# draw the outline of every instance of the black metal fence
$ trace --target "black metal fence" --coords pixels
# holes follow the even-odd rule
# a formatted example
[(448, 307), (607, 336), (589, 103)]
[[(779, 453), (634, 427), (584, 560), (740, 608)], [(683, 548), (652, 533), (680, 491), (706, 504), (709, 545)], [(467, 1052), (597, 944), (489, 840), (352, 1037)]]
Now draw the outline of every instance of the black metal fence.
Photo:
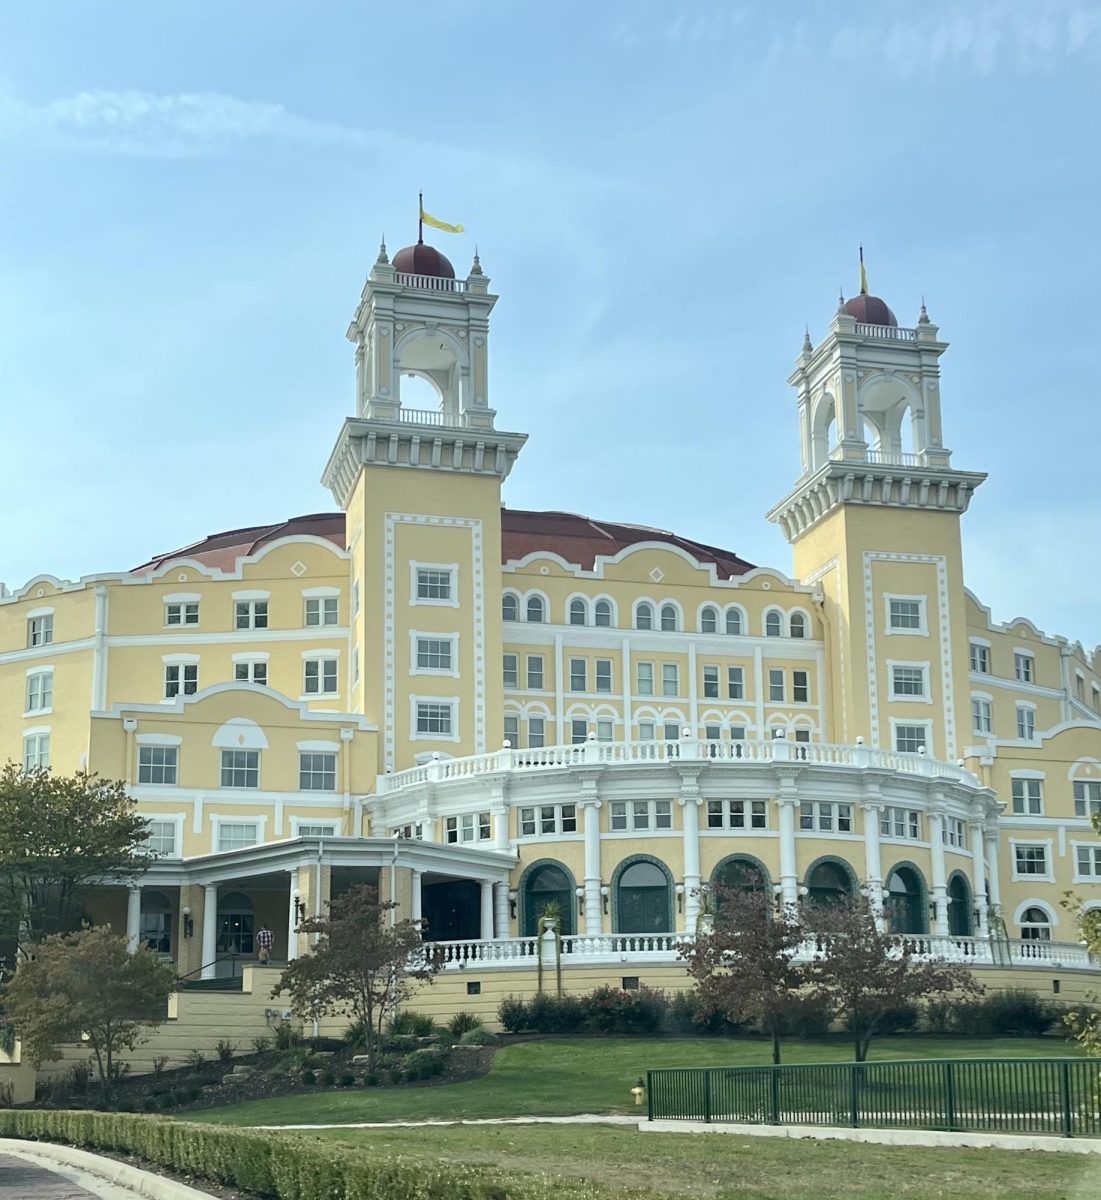
[(1048, 1059), (958, 1059), (750, 1067), (649, 1070), (647, 1077), (648, 1119), (730, 1123), (914, 1129), (1092, 1136), (1101, 1135), (1101, 1063), (1086, 1059), (1056, 1058)]

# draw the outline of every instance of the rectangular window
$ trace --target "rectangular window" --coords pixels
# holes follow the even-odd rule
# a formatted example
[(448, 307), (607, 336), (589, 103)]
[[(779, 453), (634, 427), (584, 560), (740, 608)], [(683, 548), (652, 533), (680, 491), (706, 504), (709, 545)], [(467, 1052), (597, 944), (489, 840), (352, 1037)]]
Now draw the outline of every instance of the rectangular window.
[(944, 844), (954, 848), (963, 848), (965, 828), (962, 820), (954, 818), (945, 818), (942, 833), (942, 840)]
[(259, 750), (237, 750), (223, 749), (221, 753), (221, 786), (225, 788), (259, 788)]
[(360, 609), (360, 584), (358, 580), (354, 580), (352, 586), (352, 612), (353, 616), (358, 616)]
[(663, 724), (663, 739), (667, 742), (679, 742), (681, 735), (681, 726), (676, 722), (667, 722)]
[(894, 631), (920, 631), (924, 628), (923, 613), (923, 601), (919, 599), (903, 599), (891, 598), (889, 602), (889, 628)]
[(491, 836), (491, 814), (487, 811), (479, 813), (468, 813), (446, 819), (445, 823), (446, 841), (451, 844), (489, 840)]
[(219, 822), (218, 827), (217, 847), (219, 851), (228, 851), (246, 848), (256, 845), (259, 837), (258, 824), (253, 822)]
[(654, 664), (650, 662), (640, 662), (636, 664), (637, 682), (637, 694), (641, 696), (654, 696)]
[(165, 607), (165, 626), (197, 626), (199, 622), (199, 602), (187, 602), (185, 603), (167, 603)]
[(895, 750), (902, 752), (915, 753), (927, 749), (927, 729), (926, 725), (900, 724), (895, 727)]
[(525, 837), (541, 835), (553, 835), (557, 833), (575, 833), (577, 829), (576, 804), (562, 804), (520, 808), (519, 814), (520, 836)]
[(53, 673), (49, 671), (42, 671), (26, 676), (26, 712), (41, 712), (52, 708), (53, 682)]
[(993, 725), (992, 716), (992, 702), (988, 699), (973, 696), (971, 703), (973, 727), (973, 732), (981, 734), (988, 734), (992, 732)]
[(526, 659), (526, 669), (527, 689), (544, 690), (544, 660), (542, 655), (528, 655)]
[(181, 694), (186, 695), (196, 694), (198, 687), (198, 664), (194, 663), (182, 664), (171, 663), (165, 665), (165, 676), (164, 695), (167, 700)]
[(27, 771), (48, 768), (50, 759), (50, 735), (45, 733), (26, 735), (23, 740), (23, 770)]
[(852, 833), (852, 805), (848, 803), (818, 802), (802, 801), (800, 807), (800, 830), (810, 831)]
[(1018, 875), (1037, 876), (1047, 875), (1047, 848), (1043, 845), (1026, 845), (1018, 844), (1014, 846), (1015, 858), (1015, 870)]
[(175, 786), (178, 781), (178, 748), (174, 746), (138, 746), (138, 783), (143, 784)]
[(528, 748), (543, 748), (545, 745), (545, 720), (541, 717), (529, 717), (527, 722), (528, 728)]
[(599, 719), (595, 722), (597, 741), (604, 742), (612, 742), (614, 734), (614, 722), (610, 719)]
[(177, 826), (175, 821), (162, 819), (147, 819), (148, 836), (145, 842), (145, 848), (149, 853), (165, 857), (175, 857), (178, 853), (176, 843)]
[(416, 733), (431, 737), (445, 737), (449, 738), (453, 736), (453, 706), (447, 702), (418, 701), (416, 705)]
[(719, 698), (719, 666), (704, 666), (702, 674), (703, 680), (703, 694), (704, 698), (713, 699)]
[(571, 744), (582, 744), (587, 741), (588, 733), (588, 724), (586, 719), (572, 719), (570, 722), (571, 740)]
[(569, 685), (571, 691), (584, 692), (588, 691), (587, 668), (587, 660), (583, 658), (570, 658), (569, 663)]
[(892, 689), (892, 696), (900, 698), (923, 698), (926, 694), (926, 673), (924, 667), (903, 666), (893, 665), (891, 669)]
[(919, 811), (895, 807), (887, 807), (880, 814), (880, 836), (901, 839), (921, 840), (921, 815)]
[(1101, 782), (1075, 780), (1073, 785), (1075, 816), (1092, 818), (1101, 814)]
[(781, 669), (769, 669), (768, 675), (769, 687), (769, 698), (771, 702), (783, 702), (785, 699), (785, 688), (784, 671)]
[(235, 601), (235, 628), (239, 630), (256, 629), (268, 629), (268, 601), (264, 600)]
[(263, 660), (249, 660), (234, 663), (234, 676), (236, 681), (253, 683), (267, 686), (267, 662)]
[(744, 669), (739, 666), (730, 666), (727, 671), (727, 693), (729, 699), (744, 699)]
[(1076, 850), (1076, 867), (1078, 876), (1095, 878), (1101, 876), (1101, 847), (1095, 846), (1077, 845)]
[(54, 621), (53, 614), (46, 614), (28, 619), (28, 633), (27, 642), (29, 648), (38, 647), (53, 643), (54, 637)]
[(421, 600), (451, 603), (453, 597), (453, 573), (450, 569), (442, 568), (417, 568), (416, 575), (416, 599)]
[(599, 693), (611, 693), (613, 687), (612, 660), (598, 659), (595, 662), (595, 690)]
[(418, 670), (446, 672), (451, 672), (453, 668), (453, 644), (451, 638), (416, 638), (416, 660)]
[(336, 626), (339, 622), (339, 596), (330, 597), (306, 597), (304, 605), (304, 623), (306, 627), (317, 626)]
[(336, 787), (337, 756), (335, 752), (300, 752), (299, 781), (299, 790), (306, 790), (334, 792)]
[(297, 837), (329, 837), (336, 836), (336, 823), (326, 822), (324, 823), (298, 823), (295, 827)]
[(972, 642), (970, 646), (970, 668), (973, 673), (990, 674), (990, 648), (982, 643)]
[(1015, 676), (1018, 681), (1028, 683), (1034, 683), (1034, 660), (1032, 655), (1020, 652), (1015, 652), (1014, 656)]
[(338, 660), (334, 658), (319, 658), (304, 660), (304, 691), (306, 695), (324, 694), (329, 695), (336, 694), (338, 690), (337, 672), (338, 668)]
[(667, 800), (647, 801), (615, 801), (611, 803), (610, 818), (610, 827), (612, 831), (636, 831), (654, 829), (672, 829), (672, 802)]
[(505, 715), (503, 725), (503, 736), (509, 747), (517, 749), (520, 745), (520, 718), (516, 715)]
[(745, 801), (741, 800), (717, 801), (707, 801), (707, 827), (713, 829), (767, 829), (767, 802), (762, 800)]
[(650, 741), (655, 740), (655, 726), (654, 722), (648, 721), (641, 721), (638, 725), (638, 732), (639, 740), (644, 741)]
[(1043, 815), (1043, 781), (1039, 779), (1015, 778), (1011, 780), (1012, 804), (1012, 812), (1017, 815)]
[(662, 696), (679, 696), (679, 671), (677, 663), (662, 663)]
[(507, 653), (503, 655), (503, 685), (507, 688), (515, 688), (519, 686), (518, 660), (518, 654)]
[(805, 703), (809, 702), (809, 676), (807, 670), (793, 670), (792, 675), (792, 685), (793, 691), (792, 696), (793, 702), (800, 703)]

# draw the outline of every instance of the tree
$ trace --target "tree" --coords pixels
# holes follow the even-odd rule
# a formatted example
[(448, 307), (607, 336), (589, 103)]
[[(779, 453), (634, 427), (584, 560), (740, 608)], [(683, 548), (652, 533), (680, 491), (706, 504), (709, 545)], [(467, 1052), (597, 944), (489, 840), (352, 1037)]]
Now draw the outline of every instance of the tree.
[(22, 963), (3, 993), (5, 1013), (35, 1064), (62, 1057), (58, 1046), (87, 1039), (95, 1056), (103, 1098), (109, 1102), (117, 1073), (117, 1056), (122, 1049), (132, 1049), (145, 1040), (144, 1030), (166, 1020), (168, 997), (176, 986), (176, 973), (147, 948), (129, 954), (127, 939), (104, 926), (49, 936), (35, 947), (35, 959)]
[(81, 773), (72, 776), (58, 775), (44, 769), (25, 771), (11, 762), (0, 769), (0, 917), (16, 939), (21, 959), (30, 957), (29, 946), (48, 935), (74, 929), (79, 925), (78, 892), (83, 885), (105, 880), (127, 883), (147, 869), (150, 857), (141, 849), (148, 834), (145, 819), (138, 815), (124, 784)]
[(271, 996), (289, 993), (292, 1008), (301, 1018), (313, 1020), (330, 1015), (346, 1015), (362, 1026), (370, 1065), (374, 1066), (377, 1038), (387, 1017), (412, 995), (418, 982), (430, 981), (438, 969), (438, 960), (423, 943), (417, 927), (407, 919), (390, 924), (389, 917), (396, 904), (379, 902), (375, 888), (361, 884), (330, 900), (328, 915), (309, 919), (298, 925), (301, 932), (320, 935), (311, 953), (295, 960), (284, 970)]
[(918, 960), (912, 945), (903, 937), (881, 931), (866, 898), (851, 902), (824, 905), (810, 909), (807, 918), (817, 940), (818, 953), (810, 973), (835, 1016), (852, 1032), (855, 1061), (864, 1062), (872, 1039), (888, 1014), (905, 1004), (949, 993), (974, 996), (983, 990), (966, 968)]
[[(1063, 908), (1072, 914), (1081, 938), (1093, 958), (1101, 958), (1101, 908), (1085, 908), (1080, 897), (1068, 891), (1061, 902)], [(1086, 1053), (1095, 1057), (1101, 1057), (1101, 1010), (1087, 1008), (1071, 1010), (1063, 1017), (1064, 1023)], [(1101, 813), (1092, 816), (1092, 825), (1097, 833), (1101, 835)], [(1088, 992), (1085, 999), (1095, 1006), (1101, 998), (1096, 992)]]
[(700, 1002), (709, 1011), (722, 1014), (733, 1022), (757, 1021), (771, 1038), (773, 1063), (781, 1063), (780, 1035), (784, 1032), (785, 1018), (806, 998), (807, 968), (794, 960), (807, 935), (799, 913), (787, 907), (774, 907), (767, 893), (760, 891), (739, 891), (720, 888), (713, 930), (698, 935), (692, 943), (680, 947), (680, 956), (686, 960), (688, 973), (696, 980)]

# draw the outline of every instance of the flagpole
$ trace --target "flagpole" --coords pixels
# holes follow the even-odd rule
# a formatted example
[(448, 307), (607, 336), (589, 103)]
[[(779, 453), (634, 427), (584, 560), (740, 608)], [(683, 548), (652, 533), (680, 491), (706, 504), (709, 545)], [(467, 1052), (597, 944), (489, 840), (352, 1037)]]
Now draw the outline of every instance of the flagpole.
[(423, 244), (423, 221), (422, 217), (423, 211), (423, 193), (419, 191), (418, 196), (418, 244)]

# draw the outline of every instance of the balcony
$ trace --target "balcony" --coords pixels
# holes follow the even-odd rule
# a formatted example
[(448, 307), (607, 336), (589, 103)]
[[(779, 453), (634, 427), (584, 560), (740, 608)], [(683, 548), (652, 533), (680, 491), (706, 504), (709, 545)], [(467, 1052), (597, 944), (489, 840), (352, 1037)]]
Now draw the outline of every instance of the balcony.
[(855, 323), (855, 333), (859, 336), (897, 342), (916, 342), (918, 338), (918, 329), (910, 328), (859, 323)]
[(453, 294), (462, 294), (467, 290), (465, 281), (452, 278), (416, 274), (401, 272), (394, 272), (394, 281), (396, 285), (424, 291), (443, 292)]

